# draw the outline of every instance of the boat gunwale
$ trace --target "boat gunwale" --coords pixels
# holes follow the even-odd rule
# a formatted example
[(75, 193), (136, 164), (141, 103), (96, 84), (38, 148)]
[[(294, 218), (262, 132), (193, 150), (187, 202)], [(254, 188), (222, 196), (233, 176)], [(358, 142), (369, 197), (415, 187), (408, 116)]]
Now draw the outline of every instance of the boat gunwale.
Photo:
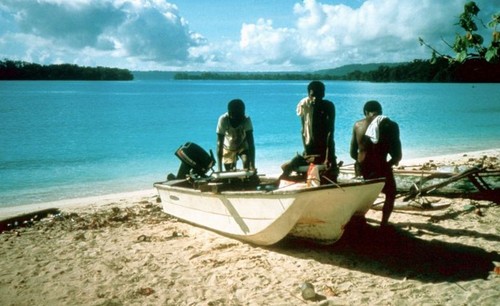
[(312, 192), (329, 189), (339, 189), (356, 186), (369, 185), (384, 182), (385, 178), (378, 178), (359, 181), (327, 184), (303, 188), (291, 189), (278, 189), (267, 191), (251, 190), (221, 191), (223, 192), (204, 191), (189, 187), (174, 186), (174, 184), (180, 183), (187, 180), (185, 179), (168, 181), (156, 182), (152, 185), (157, 189), (170, 190), (186, 193), (200, 195), (211, 195), (215, 196), (219, 195), (225, 196), (242, 195), (249, 196), (262, 195), (271, 196), (290, 195), (308, 192)]

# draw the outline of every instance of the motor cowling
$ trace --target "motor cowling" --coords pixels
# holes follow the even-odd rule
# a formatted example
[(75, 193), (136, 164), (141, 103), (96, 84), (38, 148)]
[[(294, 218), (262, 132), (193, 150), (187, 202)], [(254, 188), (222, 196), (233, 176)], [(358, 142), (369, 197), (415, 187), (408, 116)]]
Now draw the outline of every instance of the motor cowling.
[(212, 151), (209, 153), (200, 146), (192, 142), (188, 142), (176, 149), (175, 155), (181, 160), (181, 164), (177, 176), (180, 179), (185, 177), (192, 172), (200, 176), (205, 176), (208, 171), (215, 165), (215, 160)]

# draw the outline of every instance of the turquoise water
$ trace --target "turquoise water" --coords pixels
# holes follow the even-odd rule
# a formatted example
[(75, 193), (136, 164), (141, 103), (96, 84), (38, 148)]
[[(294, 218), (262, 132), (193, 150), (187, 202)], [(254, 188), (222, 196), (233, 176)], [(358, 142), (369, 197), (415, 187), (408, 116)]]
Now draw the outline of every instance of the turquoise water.
[[(200, 81), (137, 80), (128, 82), (0, 82), (0, 207), (152, 188), (153, 182), (163, 180), (168, 172), (177, 172), (179, 162), (172, 153), (187, 140), (197, 143), (206, 149), (215, 149), (215, 130), (218, 116), (224, 112), (228, 101), (234, 98), (243, 98), (254, 125), (257, 156), (256, 163), (260, 173), (279, 174), (279, 165), (301, 151), (300, 124), (295, 112), (296, 103), (306, 94), (307, 81)], [(383, 103), (384, 113), (400, 124), (404, 158), (412, 158), (496, 148), (500, 148), (500, 84), (408, 84), (352, 82), (326, 82), (327, 98), (335, 103), (337, 111), (336, 132), (337, 156), (347, 164), (352, 162), (348, 155), (352, 124), (362, 116), (362, 106), (367, 100), (376, 99)]]

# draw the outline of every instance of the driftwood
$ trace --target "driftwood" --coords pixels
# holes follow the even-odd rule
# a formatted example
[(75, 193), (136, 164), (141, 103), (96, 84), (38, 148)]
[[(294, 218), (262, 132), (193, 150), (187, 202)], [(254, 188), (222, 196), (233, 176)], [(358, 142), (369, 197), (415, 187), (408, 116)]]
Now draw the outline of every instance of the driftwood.
[[(500, 180), (500, 169), (496, 167), (477, 165), (458, 173), (452, 172), (440, 172), (424, 169), (415, 170), (411, 169), (394, 169), (394, 174), (396, 178), (399, 192), (398, 198), (403, 197), (404, 202), (416, 199), (421, 200), (425, 202), (424, 196), (430, 196), (459, 197), (486, 200), (489, 200), (500, 204), (500, 187), (498, 183)], [(341, 173), (349, 175), (354, 175), (354, 167), (350, 166), (345, 166), (341, 168)], [(463, 190), (463, 186), (452, 185), (462, 180), (470, 182), (468, 190)], [(418, 178), (413, 183), (411, 178)], [(435, 179), (437, 182), (432, 184)]]
[[(477, 167), (477, 166), (468, 169), (457, 174), (447, 173), (435, 173), (422, 178), (418, 184), (413, 184), (412, 188), (407, 192), (402, 194), (404, 202), (418, 197), (427, 195), (432, 192), (451, 184), (463, 179), (468, 179), (476, 188), (479, 192), (474, 196), (478, 198), (492, 200), (498, 203), (500, 200), (500, 190), (496, 186), (492, 186), (483, 178), (489, 176), (500, 176), (500, 170), (489, 170), (482, 167)], [(420, 188), (424, 183), (437, 178), (442, 179), (444, 178), (444, 180), (435, 184)], [(465, 193), (460, 193), (459, 196), (465, 196)]]

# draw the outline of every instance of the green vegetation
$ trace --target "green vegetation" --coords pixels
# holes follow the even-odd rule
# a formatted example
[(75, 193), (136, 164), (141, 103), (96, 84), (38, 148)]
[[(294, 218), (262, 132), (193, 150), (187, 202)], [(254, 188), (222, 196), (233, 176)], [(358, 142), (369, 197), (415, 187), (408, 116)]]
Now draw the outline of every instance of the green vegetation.
[[(315, 80), (313, 79), (328, 80), (364, 81), (375, 82), (500, 82), (500, 63), (490, 63), (483, 61), (469, 61), (465, 63), (450, 62), (444, 58), (438, 58), (434, 60), (415, 60), (409, 63), (402, 63), (394, 65), (380, 64), (366, 65), (373, 70), (360, 70), (358, 65), (343, 66), (336, 69), (321, 70), (316, 72), (306, 73), (295, 72), (291, 73), (256, 73), (226, 72), (182, 72), (174, 74), (174, 79), (181, 80)], [(339, 74), (340, 71), (345, 74)]]
[(128, 70), (124, 69), (100, 67), (82, 67), (70, 64), (48, 65), (49, 66), (19, 61), (14, 61), (5, 59), (7, 60), (0, 61), (0, 80), (87, 80), (91, 81), (100, 80), (132, 80), (134, 75)]
[(446, 45), (450, 47), (455, 53), (454, 57), (440, 53), (433, 47), (429, 45), (421, 38), (419, 38), (420, 44), (424, 45), (432, 50), (432, 62), (440, 58), (444, 58), (452, 62), (456, 62), (463, 63), (469, 60), (485, 61), (491, 63), (498, 63), (500, 60), (500, 33), (496, 30), (500, 22), (500, 11), (492, 16), (488, 26), (492, 31), (490, 46), (484, 46), (484, 38), (477, 33), (478, 29), (476, 21), (480, 21), (477, 14), (481, 11), (474, 1), (470, 1), (464, 5), (464, 11), (459, 17), (458, 25), (465, 31), (462, 35), (456, 34), (454, 45), (452, 45), (445, 41)]
[(479, 60), (471, 60), (464, 63), (450, 62), (444, 58), (438, 58), (434, 60), (414, 60), (413, 62), (399, 65), (395, 67), (381, 66), (376, 70), (363, 73), (356, 71), (348, 74), (342, 79), (349, 80), (358, 80), (376, 82), (460, 82), (483, 83), (496, 83), (500, 82), (500, 63), (491, 63)]
[(439, 60), (432, 64), (430, 60), (415, 60), (410, 63), (405, 63), (395, 66), (381, 65), (375, 70), (365, 72), (357, 71), (349, 73), (342, 78), (345, 80), (355, 80), (377, 82), (451, 82), (456, 81), (453, 76), (453, 68), (444, 60)]
[[(454, 82), (500, 82), (500, 34), (497, 30), (500, 23), (500, 12), (495, 13), (491, 18), (486, 27), (480, 18), (478, 18), (479, 8), (473, 0), (465, 4), (463, 13), (459, 17), (458, 24), (463, 30), (463, 34), (456, 34), (455, 41), (452, 45), (445, 41), (446, 45), (456, 54), (453, 56), (441, 53), (427, 43), (421, 38), (419, 38), (420, 44), (432, 49), (432, 56), (431, 63), (438, 63), (448, 62), (448, 71), (449, 75), (448, 80)], [(491, 40), (489, 45), (484, 45), (484, 38), (478, 32), (477, 20), (483, 27), (492, 29)]]
[(363, 72), (368, 72), (376, 70), (381, 66), (386, 66), (392, 68), (400, 65), (404, 63), (372, 63), (368, 64), (351, 64), (331, 69), (324, 69), (315, 72), (318, 73), (330, 75), (342, 77), (356, 71)]

